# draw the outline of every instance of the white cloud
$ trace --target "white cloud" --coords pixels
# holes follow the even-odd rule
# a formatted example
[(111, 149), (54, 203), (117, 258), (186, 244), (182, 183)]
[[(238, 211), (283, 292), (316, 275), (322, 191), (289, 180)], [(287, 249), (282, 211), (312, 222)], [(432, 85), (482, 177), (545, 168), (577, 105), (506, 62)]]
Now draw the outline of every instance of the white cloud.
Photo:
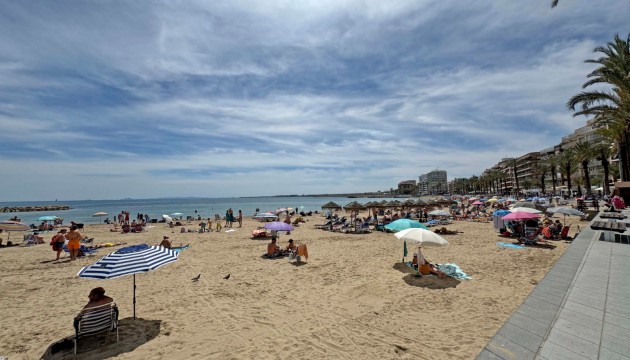
[[(386, 189), (437, 167), (447, 170), (450, 178), (478, 174), (504, 157), (517, 156), (551, 146), (584, 122), (573, 118), (564, 103), (578, 91), (592, 67), (582, 61), (593, 56), (592, 49), (623, 29), (630, 6), (623, 7), (615, 0), (594, 4), (585, 0), (565, 4), (552, 12), (546, 3), (427, 1), (368, 2), (356, 1), (254, 2), (125, 2), (80, 6), (74, 3), (35, 7), (25, 3), (0, 4), (0, 32), (10, 35), (0, 39), (0, 166), (11, 174), (0, 178), (0, 197), (8, 200), (182, 196), (245, 196), (287, 193), (324, 193)], [(66, 178), (51, 180), (51, 169), (63, 169)]]

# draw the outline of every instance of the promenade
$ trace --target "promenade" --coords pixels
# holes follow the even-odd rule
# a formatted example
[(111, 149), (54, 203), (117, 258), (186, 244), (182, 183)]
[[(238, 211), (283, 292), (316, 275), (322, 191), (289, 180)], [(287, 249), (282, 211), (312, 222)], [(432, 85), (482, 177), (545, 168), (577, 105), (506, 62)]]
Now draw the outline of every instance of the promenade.
[[(565, 359), (569, 360), (602, 359), (630, 360), (630, 305), (630, 245), (600, 240), (614, 238), (614, 232), (593, 230), (588, 226), (583, 229), (563, 255), (478, 355), (477, 360), (496, 359), (527, 359), (548, 360)], [(601, 211), (592, 221), (604, 221)], [(625, 216), (630, 217), (630, 211), (622, 211)], [(622, 235), (629, 235), (630, 231), (626, 230)]]

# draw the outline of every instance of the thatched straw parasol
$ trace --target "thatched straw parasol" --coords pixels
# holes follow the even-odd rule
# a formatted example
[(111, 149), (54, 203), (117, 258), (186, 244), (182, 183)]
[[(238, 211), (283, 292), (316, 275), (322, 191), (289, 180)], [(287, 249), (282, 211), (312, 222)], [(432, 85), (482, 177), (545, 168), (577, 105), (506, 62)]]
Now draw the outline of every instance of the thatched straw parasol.
[(342, 208), (341, 206), (331, 201), (321, 206), (322, 210), (329, 209), (334, 209), (341, 210)]

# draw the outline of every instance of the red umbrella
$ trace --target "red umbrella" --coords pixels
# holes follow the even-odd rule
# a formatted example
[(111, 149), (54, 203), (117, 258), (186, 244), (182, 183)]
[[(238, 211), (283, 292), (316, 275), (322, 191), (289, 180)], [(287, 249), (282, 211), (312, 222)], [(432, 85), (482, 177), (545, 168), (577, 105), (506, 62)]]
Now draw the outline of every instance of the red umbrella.
[(541, 215), (532, 213), (520, 211), (516, 211), (516, 212), (511, 213), (501, 218), (505, 221), (516, 220), (521, 220), (536, 219), (540, 217), (540, 216)]

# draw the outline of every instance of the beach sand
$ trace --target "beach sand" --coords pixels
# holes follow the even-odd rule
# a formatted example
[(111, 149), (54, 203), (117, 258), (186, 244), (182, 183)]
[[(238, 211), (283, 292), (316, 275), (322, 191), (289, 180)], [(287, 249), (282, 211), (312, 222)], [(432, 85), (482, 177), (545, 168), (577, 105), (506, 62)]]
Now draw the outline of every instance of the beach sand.
[[(400, 263), (402, 259), (402, 242), (391, 234), (379, 232), (361, 235), (336, 233), (315, 229), (314, 225), (324, 223), (321, 215), (314, 215), (288, 235), (282, 234), (278, 244), (285, 246), (289, 237), (309, 246), (308, 264), (295, 265), (285, 258), (270, 260), (261, 258), (269, 240), (251, 240), (251, 232), (263, 223), (246, 218), (242, 227), (232, 232), (182, 233), (163, 224), (150, 224), (145, 232), (125, 234), (109, 232), (109, 225), (88, 225), (82, 233), (95, 238), (95, 243), (117, 242), (159, 244), (163, 235), (169, 235), (174, 245), (191, 244), (190, 248), (180, 253), (179, 260), (150, 273), (137, 275), (137, 320), (132, 319), (132, 276), (103, 281), (77, 278), (77, 271), (117, 248), (104, 248), (96, 255), (69, 262), (67, 254), (60, 262), (53, 262), (54, 254), (48, 243), (53, 234), (45, 234), (46, 245), (0, 248), (0, 307), (3, 311), (0, 329), (0, 355), (12, 359), (61, 359), (73, 350), (62, 340), (73, 335), (72, 320), (86, 302), (90, 289), (102, 285), (120, 308), (120, 342), (116, 344), (114, 335), (80, 342), (80, 359), (161, 359), (287, 359), (296, 357), (314, 359), (470, 359), (475, 357), (569, 245), (566, 241), (553, 241), (554, 249), (532, 247), (517, 249), (496, 246), (497, 241), (511, 242), (498, 236), (490, 223), (456, 221), (447, 227), (464, 233), (444, 236), (451, 244), (444, 248), (427, 248), (422, 251), (433, 263), (457, 263), (472, 280), (440, 280), (434, 277), (413, 278)], [(579, 220), (567, 217), (567, 223), (573, 222), (570, 236), (575, 234)], [(408, 260), (416, 249), (410, 246)], [(187, 228), (198, 229), (196, 221)], [(198, 283), (190, 280), (200, 274)]]

